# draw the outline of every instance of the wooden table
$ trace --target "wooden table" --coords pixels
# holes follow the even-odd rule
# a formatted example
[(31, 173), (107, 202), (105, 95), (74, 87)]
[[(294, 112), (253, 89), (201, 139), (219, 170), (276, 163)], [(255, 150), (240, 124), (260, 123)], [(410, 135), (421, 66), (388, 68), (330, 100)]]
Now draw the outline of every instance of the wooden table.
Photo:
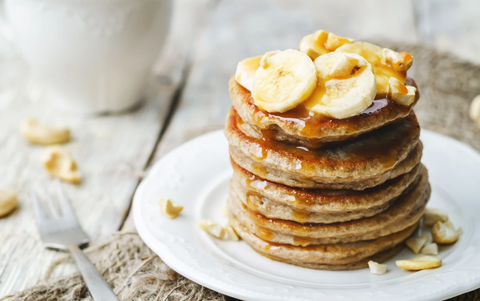
[[(360, 40), (384, 38), (411, 43), (424, 43), (480, 63), (480, 28), (479, 7), (476, 1), (418, 0), (401, 1), (383, 0), (368, 1), (346, 0), (335, 1), (321, 0), (176, 0), (170, 36), (155, 70), (146, 101), (138, 110), (123, 115), (88, 117), (73, 116), (56, 111), (28, 81), (28, 70), (14, 49), (4, 40), (0, 40), (0, 187), (15, 189), (19, 194), (20, 207), (12, 214), (0, 220), (0, 297), (36, 284), (41, 280), (52, 262), (64, 253), (44, 249), (37, 233), (28, 192), (31, 183), (41, 182), (48, 188), (51, 180), (38, 162), (43, 148), (27, 144), (19, 135), (18, 125), (26, 117), (36, 117), (51, 124), (68, 125), (73, 133), (73, 141), (66, 146), (76, 159), (85, 177), (82, 185), (67, 185), (67, 190), (84, 229), (94, 239), (121, 229), (134, 230), (133, 222), (129, 215), (131, 200), (137, 186), (152, 164), (167, 152), (188, 139), (222, 127), (226, 113), (231, 104), (228, 94), (227, 82), (240, 59), (276, 49), (296, 48), (301, 37), (318, 29), (323, 29)], [(73, 267), (55, 269), (54, 277), (71, 274)]]

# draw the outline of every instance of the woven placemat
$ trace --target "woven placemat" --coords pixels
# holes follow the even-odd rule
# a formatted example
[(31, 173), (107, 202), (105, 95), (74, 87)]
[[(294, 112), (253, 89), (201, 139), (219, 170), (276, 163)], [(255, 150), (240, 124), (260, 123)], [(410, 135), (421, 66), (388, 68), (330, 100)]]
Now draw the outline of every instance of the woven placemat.
[[(417, 81), (422, 98), (415, 110), (423, 128), (429, 129), (452, 137), (469, 144), (480, 151), (480, 133), (468, 116), (469, 105), (472, 99), (480, 93), (480, 66), (469, 63), (447, 54), (441, 54), (430, 48), (419, 45), (401, 45), (384, 41), (374, 41), (377, 45), (410, 52), (415, 58), (414, 65), (408, 74)], [(201, 286), (176, 273), (165, 264), (144, 244), (136, 233), (119, 232), (112, 235), (106, 242), (98, 244), (85, 250), (122, 301), (179, 300), (203, 301), (231, 299)], [(45, 276), (44, 283), (11, 296), (1, 297), (0, 301), (22, 300), (51, 301), (92, 300), (81, 277), (77, 274), (61, 279), (50, 279), (51, 272), (59, 265), (74, 264), (67, 254), (64, 258), (55, 262)], [(455, 301), (471, 300), (480, 300), (480, 289), (451, 299)]]

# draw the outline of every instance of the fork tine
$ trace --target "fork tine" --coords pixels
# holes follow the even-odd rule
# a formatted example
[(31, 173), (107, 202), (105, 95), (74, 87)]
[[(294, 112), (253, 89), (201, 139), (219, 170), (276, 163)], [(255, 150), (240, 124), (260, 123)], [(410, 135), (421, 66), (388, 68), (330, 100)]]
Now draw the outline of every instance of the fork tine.
[(42, 223), (48, 221), (49, 219), (47, 214), (43, 206), (39, 200), (37, 195), (33, 187), (31, 187), (31, 197), (33, 201), (34, 209), (36, 218), (38, 223)]
[(75, 212), (67, 196), (63, 187), (58, 179), (56, 179), (55, 182), (57, 193), (57, 195), (60, 201), (60, 205), (62, 213), (62, 215), (76, 220), (76, 217)]

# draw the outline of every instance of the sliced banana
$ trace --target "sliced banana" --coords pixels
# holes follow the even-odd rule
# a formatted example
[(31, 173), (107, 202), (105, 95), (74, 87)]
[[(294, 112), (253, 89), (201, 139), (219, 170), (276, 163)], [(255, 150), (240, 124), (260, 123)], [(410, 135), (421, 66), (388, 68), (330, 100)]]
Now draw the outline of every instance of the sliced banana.
[(310, 110), (318, 114), (340, 119), (358, 115), (372, 104), (376, 94), (376, 88), (375, 77), (372, 71), (372, 66), (362, 57), (356, 54), (339, 53), (333, 52), (318, 57), (314, 62), (317, 70), (317, 87), (309, 99), (305, 101), (305, 107)]
[(389, 79), (393, 77), (399, 80), (405, 84), (406, 72), (393, 69), (392, 67), (386, 64), (382, 63), (383, 57), (383, 53), (382, 48), (370, 43), (364, 42), (355, 42), (353, 43), (348, 43), (344, 44), (335, 50), (335, 52), (346, 53), (354, 53), (359, 55), (366, 59), (372, 66), (375, 75), (377, 87), (377, 94), (382, 97), (386, 95), (388, 86)]
[(433, 256), (418, 256), (408, 260), (398, 260), (396, 261), (396, 265), (400, 268), (406, 270), (416, 271), (420, 270), (436, 268), (440, 267), (442, 264), (442, 260), (437, 257)]
[(331, 52), (335, 50), (341, 46), (346, 43), (351, 43), (355, 40), (336, 35), (332, 33), (329, 33), (323, 30), (319, 30), (314, 33), (303, 37), (300, 43), (299, 47), (300, 51), (305, 52), (313, 61), (319, 56)]
[(457, 229), (455, 229), (453, 225), (450, 221), (445, 222), (437, 221), (432, 228), (432, 236), (434, 241), (438, 244), (451, 244), (456, 242), (462, 232), (461, 228)]
[(323, 30), (319, 30), (314, 33), (304, 36), (300, 42), (299, 49), (303, 52), (307, 54), (313, 61), (319, 56), (326, 53), (331, 52), (325, 48), (325, 43), (327, 40), (329, 34)]
[(315, 65), (305, 53), (295, 50), (288, 50), (278, 52), (273, 55), (267, 52), (262, 58), (260, 62), (260, 66), (255, 74), (253, 83), (252, 96), (256, 105), (263, 110), (270, 112), (285, 112), (295, 107), (307, 99), (312, 93), (316, 86), (316, 72)]
[(241, 85), (248, 90), (252, 91), (254, 75), (257, 70), (260, 66), (260, 62), (262, 55), (254, 57), (248, 58), (243, 60), (238, 63), (235, 75), (235, 80)]
[(341, 46), (347, 43), (353, 43), (354, 40), (352, 39), (339, 36), (332, 33), (329, 33), (326, 41), (324, 45), (325, 47), (328, 51), (334, 51)]

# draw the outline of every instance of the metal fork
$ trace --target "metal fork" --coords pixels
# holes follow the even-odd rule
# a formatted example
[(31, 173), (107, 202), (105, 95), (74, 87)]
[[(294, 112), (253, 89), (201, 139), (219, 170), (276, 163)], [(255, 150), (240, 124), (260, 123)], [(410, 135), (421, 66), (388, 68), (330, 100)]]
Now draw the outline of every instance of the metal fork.
[[(87, 235), (82, 229), (77, 219), (74, 211), (59, 181), (56, 182), (57, 194), (60, 201), (61, 216), (50, 218), (47, 213), (47, 209), (41, 203), (34, 188), (32, 186), (31, 193), (38, 227), (41, 238), (46, 247), (71, 251), (70, 252), (75, 260), (94, 301), (118, 301), (118, 300), (109, 285), (86, 256), (79, 248), (79, 246), (88, 243), (89, 239)], [(51, 200), (47, 199), (51, 209), (53, 206)], [(54, 211), (50, 210), (53, 217)]]

